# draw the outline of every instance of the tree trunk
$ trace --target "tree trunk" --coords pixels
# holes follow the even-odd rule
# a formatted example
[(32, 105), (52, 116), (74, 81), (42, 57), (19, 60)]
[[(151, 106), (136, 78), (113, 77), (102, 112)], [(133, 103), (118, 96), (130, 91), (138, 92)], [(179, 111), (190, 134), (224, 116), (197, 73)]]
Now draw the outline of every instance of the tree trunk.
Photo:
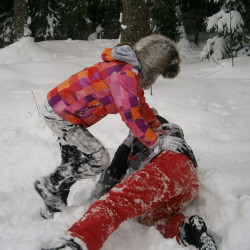
[(199, 37), (199, 31), (197, 30), (195, 31), (194, 42), (197, 46), (198, 45)]
[(141, 38), (146, 36), (150, 34), (150, 28), (149, 7), (149, 2), (151, 1), (145, 0), (123, 0), (123, 13), (122, 17), (121, 34), (121, 42), (128, 42), (132, 44), (136, 42)]
[(14, 41), (16, 41), (24, 36), (25, 32), (25, 28), (27, 24), (29, 10), (28, 12), (28, 5), (27, 0), (15, 0), (14, 3)]
[(232, 13), (231, 4), (230, 6), (230, 10), (229, 8), (230, 14), (230, 51), (232, 63), (232, 67), (234, 67), (234, 53), (233, 42), (232, 27)]

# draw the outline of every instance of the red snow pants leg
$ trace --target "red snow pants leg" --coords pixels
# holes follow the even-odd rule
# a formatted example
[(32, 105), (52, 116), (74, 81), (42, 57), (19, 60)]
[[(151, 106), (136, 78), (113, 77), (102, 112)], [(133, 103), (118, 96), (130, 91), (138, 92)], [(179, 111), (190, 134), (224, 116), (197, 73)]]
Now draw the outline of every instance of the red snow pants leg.
[[(155, 211), (169, 201), (173, 201), (175, 197), (182, 197), (182, 194), (189, 194), (184, 203), (181, 201), (175, 203), (180, 206), (187, 204), (187, 200), (191, 201), (196, 194), (198, 187), (198, 181), (196, 169), (190, 160), (183, 154), (179, 154), (167, 151), (162, 153), (149, 163), (141, 170), (136, 172), (130, 177), (114, 187), (108, 194), (91, 205), (81, 219), (72, 226), (69, 230), (70, 234), (79, 238), (86, 243), (89, 250), (97, 250), (101, 248), (106, 240), (119, 226), (124, 221), (139, 216), (151, 211)], [(168, 208), (170, 210), (176, 210)]]
[(186, 184), (185, 188), (183, 188), (181, 193), (171, 198), (153, 210), (148, 212), (143, 215), (139, 217), (138, 221), (143, 224), (150, 226), (154, 225), (163, 235), (164, 237), (168, 238), (172, 238), (176, 237), (177, 242), (180, 243), (179, 238), (179, 230), (186, 217), (186, 216), (180, 213), (183, 209), (197, 194), (198, 189), (199, 185), (198, 177), (196, 171), (195, 171), (190, 181)]

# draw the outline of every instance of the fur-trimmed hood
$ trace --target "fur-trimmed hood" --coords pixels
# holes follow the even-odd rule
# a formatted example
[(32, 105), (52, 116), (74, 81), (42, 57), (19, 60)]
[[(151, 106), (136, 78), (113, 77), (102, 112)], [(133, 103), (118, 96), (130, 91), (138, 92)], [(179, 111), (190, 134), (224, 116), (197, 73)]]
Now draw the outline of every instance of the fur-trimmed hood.
[(161, 75), (165, 78), (173, 78), (177, 76), (180, 70), (179, 65), (181, 61), (180, 58), (179, 53), (174, 42), (167, 38), (161, 35), (150, 35), (140, 40), (132, 47), (128, 45), (123, 45), (105, 49), (102, 55), (102, 60), (109, 62), (119, 61), (127, 63), (136, 67), (140, 69), (140, 82), (139, 87), (145, 89), (149, 89), (153, 85), (157, 78)]
[(177, 76), (180, 70), (179, 65), (181, 61), (180, 58), (179, 53), (174, 42), (167, 38), (161, 35), (150, 35), (136, 42), (133, 48), (136, 53), (137, 57), (139, 60), (142, 67), (141, 77), (140, 82), (140, 87), (144, 89), (150, 88), (154, 82), (155, 82), (159, 75), (161, 75), (165, 78), (173, 78)]

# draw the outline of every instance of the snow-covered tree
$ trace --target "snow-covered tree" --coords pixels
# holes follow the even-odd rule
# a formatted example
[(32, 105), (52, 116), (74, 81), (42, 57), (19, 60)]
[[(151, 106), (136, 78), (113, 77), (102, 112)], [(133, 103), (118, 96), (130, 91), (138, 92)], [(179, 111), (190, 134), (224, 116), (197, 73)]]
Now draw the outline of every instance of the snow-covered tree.
[(92, 33), (88, 31), (89, 24), (91, 23), (91, 22), (87, 14), (87, 1), (85, 0), (62, 0), (63, 3), (60, 16), (61, 16), (60, 25), (60, 29), (63, 33), (63, 37), (65, 38), (80, 39), (87, 39), (89, 34)]
[[(119, 23), (121, 8), (121, 0), (88, 0), (87, 3), (87, 16), (90, 22), (91, 22), (90, 29), (93, 33), (91, 34), (90, 39), (92, 39), (95, 37), (99, 38), (101, 37), (105, 39), (114, 39), (119, 37), (120, 33), (120, 21)], [(94, 32), (92, 31), (95, 30)]]
[(60, 20), (59, 13), (59, 12), (61, 5), (61, 1), (57, 0), (29, 0), (29, 3), (31, 15), (31, 25), (32, 35), (35, 39), (35, 41), (39, 41), (55, 39), (59, 37), (60, 37), (61, 33), (58, 28)]
[(0, 47), (2, 47), (12, 42), (13, 40), (13, 15), (14, 1), (12, 0), (1, 0), (0, 3)]
[(180, 0), (180, 4), (182, 16), (182, 18), (186, 33), (192, 36), (195, 44), (198, 45), (200, 40), (200, 33), (206, 31), (206, 27), (204, 23), (204, 19), (212, 15), (220, 10), (221, 4), (213, 2), (209, 2), (206, 0)]
[(214, 37), (208, 40), (201, 54), (201, 60), (208, 59), (211, 57), (216, 60), (228, 58), (232, 58), (232, 64), (234, 64), (233, 59), (236, 56), (240, 53), (245, 53), (249, 55), (249, 39), (248, 39), (245, 31), (244, 24), (243, 16), (246, 10), (244, 3), (244, 1), (238, 0), (226, 0), (219, 12), (212, 16), (207, 18), (206, 23), (208, 31), (216, 33)]

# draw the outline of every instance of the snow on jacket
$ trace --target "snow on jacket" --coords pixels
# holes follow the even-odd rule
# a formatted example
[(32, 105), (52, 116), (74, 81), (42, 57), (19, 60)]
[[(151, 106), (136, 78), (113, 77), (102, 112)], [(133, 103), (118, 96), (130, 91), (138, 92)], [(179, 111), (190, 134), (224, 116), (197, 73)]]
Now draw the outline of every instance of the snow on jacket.
[[(132, 65), (122, 61), (118, 61), (114, 59), (115, 55), (111, 48), (106, 48), (102, 54), (103, 61), (85, 69), (75, 74), (60, 84), (48, 93), (47, 98), (50, 105), (58, 116), (69, 122), (82, 125), (88, 127), (94, 124), (103, 118), (108, 114), (120, 114), (122, 119), (137, 138), (141, 141), (148, 147), (153, 146), (157, 140), (157, 136), (152, 129), (161, 125), (153, 112), (145, 101), (143, 90), (139, 88), (139, 75), (138, 68)], [(121, 56), (119, 54), (116, 58)]]

